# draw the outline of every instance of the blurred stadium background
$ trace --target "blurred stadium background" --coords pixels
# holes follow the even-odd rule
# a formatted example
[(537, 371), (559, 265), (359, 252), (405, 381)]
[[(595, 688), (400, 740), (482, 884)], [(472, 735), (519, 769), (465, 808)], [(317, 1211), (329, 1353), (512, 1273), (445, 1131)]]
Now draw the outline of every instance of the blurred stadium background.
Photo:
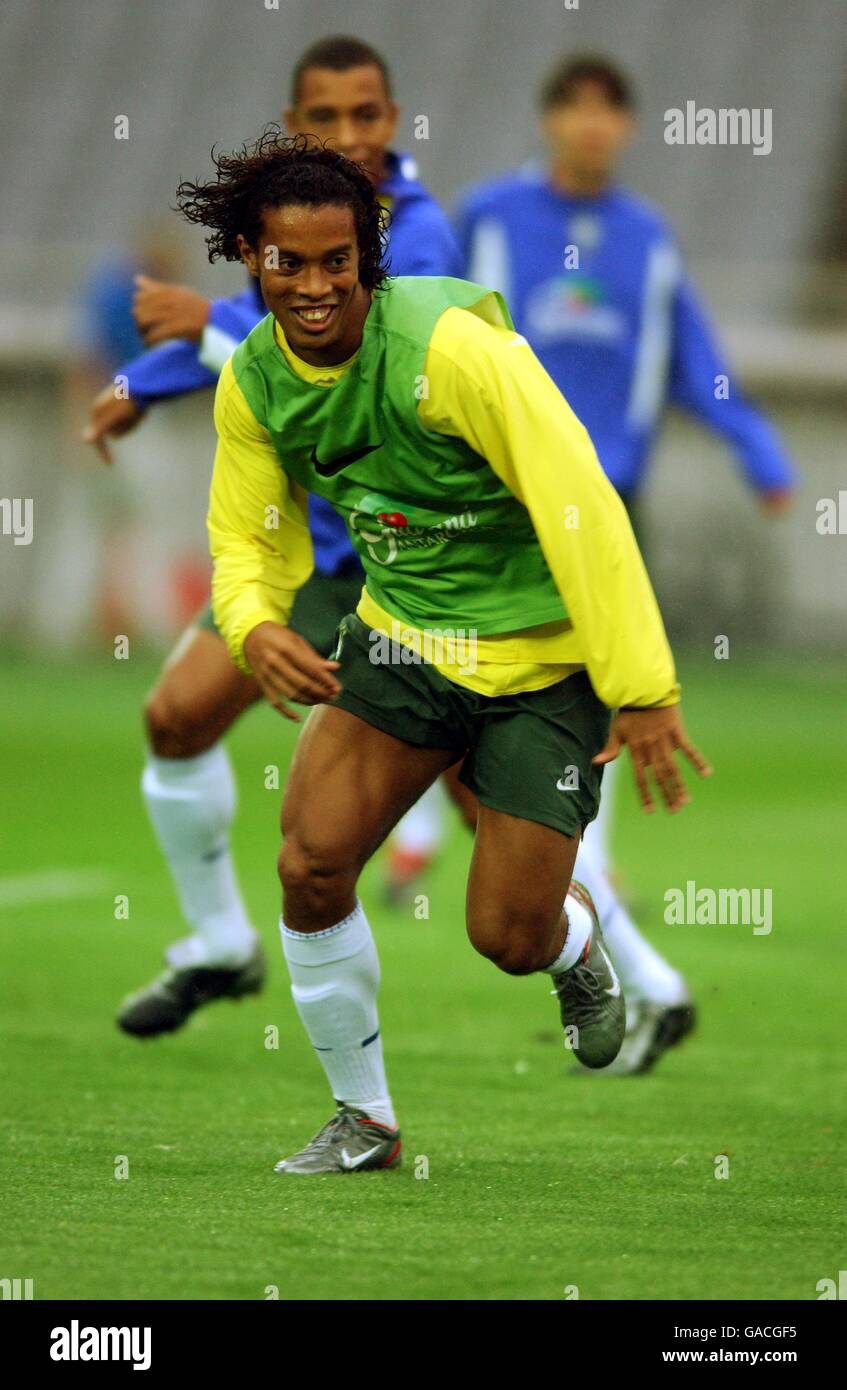
[[(403, 111), (400, 145), (416, 157), (424, 180), (448, 207), (465, 184), (538, 156), (533, 122), (538, 82), (553, 56), (569, 49), (602, 49), (632, 71), (641, 97), (641, 133), (623, 167), (624, 180), (668, 210), (744, 382), (782, 429), (804, 476), (799, 503), (783, 525), (752, 525), (754, 505), (718, 443), (672, 418), (648, 488), (651, 567), (672, 630), (703, 641), (719, 633), (782, 647), (834, 647), (847, 636), (847, 546), (817, 533), (815, 503), (843, 486), (847, 407), (847, 110), (844, 73), (845, 10), (840, 0), (745, 0), (680, 10), (673, 0), (604, 0), (567, 10), (561, 0), (535, 0), (527, 7), (492, 4), (321, 3), (229, 4), (227, 0), (145, 0), (85, 0), (75, 6), (7, 0), (0, 17), (0, 78), (5, 96), (0, 303), (0, 419), (3, 496), (33, 498), (36, 538), (30, 547), (0, 544), (0, 634), (46, 649), (70, 647), (116, 625), (162, 642), (190, 612), (205, 571), (204, 507), (213, 444), (207, 395), (152, 412), (140, 434), (115, 450), (120, 466), (113, 477), (75, 441), (91, 388), (105, 380), (86, 347), (85, 290), (108, 263), (154, 252), (174, 277), (220, 295), (241, 284), (239, 268), (207, 265), (201, 236), (168, 213), (178, 179), (206, 173), (212, 143), (228, 149), (253, 135), (285, 106), (291, 62), (320, 33), (355, 31), (387, 54)], [(667, 146), (662, 113), (691, 99), (712, 106), (773, 107), (773, 151), (757, 158), (750, 148)], [(429, 116), (429, 139), (413, 138), (417, 114)], [(114, 139), (116, 116), (128, 116), (129, 139)]]
[[(833, 1217), (843, 989), (831, 964), (841, 948), (843, 901), (830, 869), (844, 854), (843, 691), (836, 661), (847, 634), (847, 539), (818, 533), (816, 503), (847, 488), (847, 119), (843, 0), (723, 0), (708, 6), (669, 0), (529, 0), (528, 4), (307, 0), (144, 0), (6, 0), (0, 11), (0, 81), (4, 95), (0, 261), (0, 497), (34, 499), (33, 544), (0, 535), (0, 752), (6, 789), (0, 882), (10, 1154), (0, 1275), (35, 1276), (37, 1297), (262, 1298), (266, 1282), (288, 1297), (557, 1297), (574, 1281), (588, 1298), (815, 1298), (816, 1281), (843, 1266), (843, 1241)], [(84, 306), (92, 285), (115, 261), (154, 255), (173, 277), (217, 295), (240, 287), (240, 268), (207, 265), (201, 237), (167, 212), (178, 180), (207, 172), (210, 147), (240, 145), (283, 110), (292, 60), (317, 36), (353, 32), (386, 54), (403, 110), (400, 142), (448, 207), (465, 184), (536, 157), (535, 96), (545, 68), (562, 51), (600, 50), (630, 70), (641, 95), (641, 129), (622, 178), (668, 212), (746, 386), (779, 426), (802, 475), (797, 503), (785, 518), (763, 518), (720, 444), (680, 417), (669, 419), (646, 491), (650, 567), (681, 663), (691, 730), (719, 771), (682, 818), (657, 824), (638, 816), (627, 777), (620, 808), (618, 854), (648, 931), (659, 932), (661, 895), (669, 881), (771, 885), (778, 905), (774, 936), (674, 929), (673, 958), (696, 985), (702, 1033), (644, 1082), (549, 1084), (566, 1066), (535, 980), (516, 983), (480, 966), (460, 931), (467, 841), (457, 834), (431, 878), (432, 923), (414, 928), (379, 905), (376, 865), (364, 880), (384, 963), (383, 1016), (395, 1090), (409, 1116), (408, 1154), (433, 1153), (433, 1182), (322, 1186), (280, 1197), (269, 1168), (290, 1138), (323, 1121), (323, 1093), (286, 993), (278, 955), (267, 995), (231, 1011), (223, 1006), (153, 1052), (117, 1035), (111, 1020), (120, 995), (152, 974), (157, 950), (177, 934), (175, 898), (136, 791), (142, 758), (139, 702), (168, 643), (199, 602), (208, 571), (204, 522), (213, 440), (209, 394), (162, 408), (115, 450), (112, 473), (77, 441), (89, 399), (107, 377), (92, 355)], [(267, 761), (287, 762), (294, 731), (263, 709), (237, 729), (231, 742), (244, 802), (234, 841), (248, 903), (274, 953), (276, 796), (260, 790)], [(773, 150), (665, 145), (663, 113), (686, 104), (773, 108)], [(115, 1183), (111, 1162), (127, 1153), (142, 1183)], [(729, 1153), (738, 1182), (713, 1182), (714, 1154)], [(112, 660), (115, 633), (131, 635), (133, 661)], [(112, 894), (132, 900), (131, 922), (114, 922)], [(281, 1055), (263, 1051), (266, 1024), (280, 1025)], [(716, 635), (730, 637), (730, 662), (714, 663)], [(429, 116), (429, 140), (413, 138), (418, 114)], [(129, 140), (113, 138), (117, 116), (129, 118)], [(584, 1202), (568, 1203), (578, 1171)]]

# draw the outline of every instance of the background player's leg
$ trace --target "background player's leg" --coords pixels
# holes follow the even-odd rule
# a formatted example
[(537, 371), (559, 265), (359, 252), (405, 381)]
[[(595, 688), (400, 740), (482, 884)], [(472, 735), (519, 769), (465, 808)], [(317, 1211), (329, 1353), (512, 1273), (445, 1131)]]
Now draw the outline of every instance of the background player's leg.
[[(603, 773), (602, 795), (596, 817), (587, 828), (583, 840), (583, 844), (590, 842), (593, 865), (598, 872), (611, 876), (613, 872), (611, 854), (611, 840), (617, 800), (617, 785), (623, 759), (619, 757), (605, 766)], [(645, 557), (643, 506), (634, 493), (621, 495), (640, 550)]]
[(444, 827), (444, 796), (445, 792), (457, 808), (465, 824), (473, 833), (476, 827), (477, 803), (475, 795), (458, 778), (460, 761), (445, 771), (437, 784), (430, 788), (400, 821), (393, 839), (387, 881), (387, 895), (391, 901), (413, 893), (416, 879), (426, 868), (440, 845)]
[[(669, 1007), (680, 1005), (688, 999), (688, 992), (684, 979), (641, 934), (608, 879), (602, 861), (596, 856), (591, 823), (578, 851), (574, 877), (585, 885), (594, 900), (606, 940), (630, 1003), (634, 1004), (641, 1000)], [(604, 774), (603, 799), (606, 794), (606, 780)]]
[(596, 871), (609, 875), (612, 871), (611, 856), (611, 840), (616, 802), (617, 781), (623, 759), (619, 757), (605, 766), (603, 773), (602, 793), (597, 815), (587, 828), (583, 840), (583, 844), (590, 842), (590, 850), (592, 857), (592, 864)]
[[(325, 1072), (335, 1100), (389, 1127), (395, 1124), (384, 1068), (376, 1003), (380, 970), (370, 928), (355, 889), (359, 872), (402, 815), (455, 757), (455, 751), (416, 748), (376, 729), (346, 711), (322, 705), (312, 712), (300, 737), (285, 792), (282, 820), (284, 842), (280, 857), (280, 876), (284, 892), (282, 942), (292, 981), (292, 994), (299, 1014)], [(289, 1171), (313, 1171), (308, 1150), (285, 1164)]]
[(150, 816), (177, 887), (183, 912), (194, 933), (170, 949), (167, 957), (176, 968), (207, 965), (236, 966), (249, 959), (258, 939), (249, 919), (238, 887), (228, 839), (236, 805), (235, 784), (228, 756), (218, 741), (243, 711), (260, 698), (257, 683), (234, 667), (221, 636), (207, 627), (189, 628), (167, 663), (144, 709), (150, 749), (141, 785)]
[(644, 1072), (654, 1065), (663, 1054), (689, 1034), (695, 1026), (696, 1012), (685, 980), (641, 934), (614, 890), (607, 876), (592, 860), (590, 832), (580, 845), (574, 872), (575, 879), (584, 884), (594, 901), (605, 939), (626, 995), (627, 1010), (625, 1039), (617, 1058), (606, 1070), (613, 1075), (629, 1075)]
[(421, 796), (417, 802), (402, 818), (391, 841), (386, 877), (386, 894), (389, 900), (396, 902), (414, 893), (416, 883), (429, 866), (440, 847), (443, 838), (445, 813), (444, 794), (440, 783), (436, 782)]
[(441, 779), (441, 784), (458, 810), (465, 824), (472, 833), (476, 832), (479, 805), (475, 794), (458, 779), (463, 761), (459, 760), (446, 770)]

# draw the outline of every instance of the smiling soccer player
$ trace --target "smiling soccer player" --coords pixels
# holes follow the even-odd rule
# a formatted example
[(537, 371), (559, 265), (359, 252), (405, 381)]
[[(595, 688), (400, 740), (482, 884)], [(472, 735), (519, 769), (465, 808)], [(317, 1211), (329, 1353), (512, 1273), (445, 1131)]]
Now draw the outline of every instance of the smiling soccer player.
[[(651, 772), (670, 810), (688, 800), (674, 757), (680, 749), (702, 774), (710, 770), (684, 734), (673, 662), (658, 609), (622, 504), (601, 469), (588, 436), (511, 322), (501, 297), (479, 285), (442, 277), (388, 279), (383, 264), (382, 210), (364, 171), (332, 152), (271, 135), (217, 162), (217, 177), (207, 184), (182, 184), (177, 197), (185, 217), (208, 228), (209, 255), (246, 261), (272, 311), (237, 349), (221, 374), (216, 400), (217, 450), (209, 511), (215, 617), (233, 658), (284, 715), (291, 699), (316, 705), (298, 744), (282, 811), (283, 942), (296, 1006), (331, 1086), (337, 1112), (305, 1148), (277, 1165), (281, 1172), (312, 1173), (391, 1167), (400, 1159), (400, 1140), (385, 1074), (376, 1005), (378, 969), (370, 927), (355, 891), (360, 870), (403, 813), (443, 770), (463, 756), (461, 778), (479, 800), (479, 815), (468, 889), (467, 929), (474, 948), (509, 974), (549, 974), (578, 1059), (591, 1068), (611, 1063), (624, 1038), (625, 1004), (589, 896), (570, 880), (580, 836), (597, 811), (602, 766), (627, 743), (646, 807), (652, 810)], [(323, 496), (345, 518), (367, 582), (356, 613), (343, 618), (333, 659), (323, 658), (286, 625), (290, 608), (312, 562), (305, 501), (309, 491)], [(409, 662), (400, 643), (388, 643), (389, 659), (374, 663), (372, 634), (391, 634), (399, 622), (405, 643), (461, 627), (478, 633), (474, 672), (451, 660)]]

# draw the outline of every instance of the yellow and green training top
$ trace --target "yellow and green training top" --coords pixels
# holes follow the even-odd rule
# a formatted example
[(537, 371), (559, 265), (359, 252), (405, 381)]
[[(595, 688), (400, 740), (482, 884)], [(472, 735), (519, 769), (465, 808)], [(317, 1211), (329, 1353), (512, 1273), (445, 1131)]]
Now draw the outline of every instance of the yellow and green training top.
[[(297, 591), (313, 570), (305, 494), (313, 490), (329, 500), (344, 518), (367, 577), (357, 613), (368, 625), (416, 646), (431, 632), (443, 635), (437, 667), (447, 678), (487, 695), (540, 689), (583, 667), (605, 705), (664, 706), (679, 699), (674, 665), (656, 602), (623, 505), (602, 471), (588, 435), (511, 321), (500, 295), (464, 281), (439, 277), (395, 278), (373, 298), (357, 354), (335, 367), (314, 367), (295, 357), (270, 314), (241, 344), (222, 371), (214, 407), (218, 439), (208, 521), (213, 563), (214, 616), (236, 663), (247, 671), (243, 648), (248, 633), (263, 620), (286, 622)], [(451, 653), (450, 634), (475, 641), (475, 669)]]

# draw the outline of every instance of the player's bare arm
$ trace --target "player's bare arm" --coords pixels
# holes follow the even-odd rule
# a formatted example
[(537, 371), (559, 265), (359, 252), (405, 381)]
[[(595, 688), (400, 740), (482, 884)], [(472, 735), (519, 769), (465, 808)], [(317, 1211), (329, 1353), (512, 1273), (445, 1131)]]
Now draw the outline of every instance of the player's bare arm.
[(294, 722), (301, 722), (301, 718), (287, 703), (290, 699), (308, 705), (324, 703), (333, 699), (341, 692), (341, 686), (332, 673), (339, 668), (339, 663), (325, 659), (305, 639), (283, 624), (267, 621), (257, 625), (248, 635), (244, 645), (244, 653), (266, 699), (283, 715)]

